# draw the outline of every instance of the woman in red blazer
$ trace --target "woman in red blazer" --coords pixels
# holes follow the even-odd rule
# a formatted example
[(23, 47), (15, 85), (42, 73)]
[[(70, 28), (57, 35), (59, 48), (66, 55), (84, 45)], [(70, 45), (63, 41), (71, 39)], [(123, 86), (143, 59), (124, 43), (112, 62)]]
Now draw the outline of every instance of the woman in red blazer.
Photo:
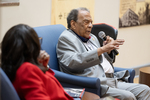
[(33, 28), (29, 27), (28, 25), (20, 24), (15, 26), (14, 26), (10, 29), (7, 32), (4, 37), (2, 41), (2, 68), (5, 72), (13, 84), (19, 96), (22, 100), (73, 100), (73, 98), (68, 95), (64, 90), (60, 83), (58, 81), (54, 76), (54, 72), (49, 68), (47, 68), (48, 63), (49, 59), (49, 55), (44, 51), (40, 51), (40, 46), (39, 39), (36, 33)]

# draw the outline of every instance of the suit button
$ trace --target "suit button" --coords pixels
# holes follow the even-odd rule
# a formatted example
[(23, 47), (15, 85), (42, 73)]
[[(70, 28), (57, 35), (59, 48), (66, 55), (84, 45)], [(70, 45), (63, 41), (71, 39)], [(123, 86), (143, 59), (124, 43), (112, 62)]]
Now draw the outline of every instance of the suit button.
[(95, 67), (92, 68), (95, 70)]
[(102, 76), (105, 77), (104, 73)]

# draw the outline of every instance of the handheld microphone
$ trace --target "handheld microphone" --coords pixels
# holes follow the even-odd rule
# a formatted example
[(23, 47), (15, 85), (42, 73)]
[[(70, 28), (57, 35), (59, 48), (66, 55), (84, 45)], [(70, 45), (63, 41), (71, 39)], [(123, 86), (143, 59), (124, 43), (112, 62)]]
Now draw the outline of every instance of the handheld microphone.
[[(104, 42), (107, 38), (104, 31), (100, 31), (98, 34), (99, 38), (101, 38)], [(116, 55), (120, 54), (119, 53), (115, 48), (114, 50), (112, 50), (115, 54)]]

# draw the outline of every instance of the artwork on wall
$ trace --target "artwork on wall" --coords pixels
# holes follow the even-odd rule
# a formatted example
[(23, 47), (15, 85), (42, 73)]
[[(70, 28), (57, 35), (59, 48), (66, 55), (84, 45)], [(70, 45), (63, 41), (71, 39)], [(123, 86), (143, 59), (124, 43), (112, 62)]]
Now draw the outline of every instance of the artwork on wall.
[(67, 18), (68, 14), (72, 9), (80, 7), (85, 7), (89, 9), (90, 10), (90, 14), (91, 14), (93, 21), (94, 19), (94, 1), (96, 0), (52, 0), (52, 8), (51, 12), (52, 10), (51, 15), (51, 23), (52, 25), (57, 24), (61, 24), (65, 26), (67, 29)]
[(18, 6), (19, 4), (19, 0), (0, 0), (0, 6)]
[(150, 24), (150, 0), (120, 0), (120, 7), (119, 22), (119, 26), (120, 28), (125, 27), (137, 26), (139, 25)]

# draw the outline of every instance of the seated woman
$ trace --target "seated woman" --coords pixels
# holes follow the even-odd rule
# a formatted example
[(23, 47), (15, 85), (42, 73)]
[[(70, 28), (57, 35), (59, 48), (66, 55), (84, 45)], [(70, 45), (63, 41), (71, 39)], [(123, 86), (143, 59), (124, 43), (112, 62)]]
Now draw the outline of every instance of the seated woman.
[(27, 100), (73, 100), (73, 98), (68, 95), (64, 90), (60, 83), (58, 81), (54, 76), (54, 72), (49, 68), (47, 68), (48, 62), (50, 57), (49, 56), (45, 51), (40, 51), (41, 47), (40, 46), (38, 35), (36, 33), (33, 28), (29, 27), (28, 25), (20, 24), (15, 26), (14, 26), (10, 29), (7, 32), (4, 37), (2, 41), (2, 68), (9, 78), (13, 84), (20, 98), (20, 99)]

